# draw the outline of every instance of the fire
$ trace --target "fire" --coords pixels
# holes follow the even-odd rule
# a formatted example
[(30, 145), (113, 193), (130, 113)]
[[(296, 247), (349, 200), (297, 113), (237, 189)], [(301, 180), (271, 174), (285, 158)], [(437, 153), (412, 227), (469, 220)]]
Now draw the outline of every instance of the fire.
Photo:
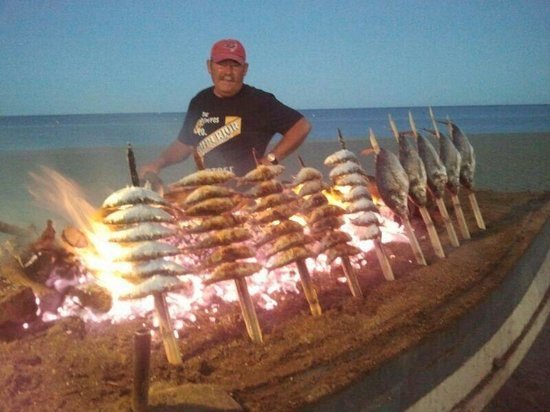
[[(98, 315), (89, 311), (83, 314), (82, 305), (73, 299), (67, 299), (64, 305), (57, 314), (44, 314), (43, 319), (52, 319), (58, 316), (65, 316), (77, 313), (86, 320), (100, 321), (109, 320), (116, 322), (149, 315), (153, 310), (153, 296), (133, 301), (123, 301), (118, 298), (133, 289), (134, 285), (115, 274), (129, 263), (116, 262), (123, 250), (121, 246), (108, 241), (109, 228), (98, 221), (97, 210), (86, 198), (84, 191), (73, 181), (53, 170), (43, 167), (41, 175), (30, 173), (35, 183), (29, 191), (42, 206), (62, 217), (85, 234), (89, 242), (88, 247), (71, 249), (81, 262), (84, 274), (73, 282), (80, 284), (93, 282), (108, 290), (114, 300), (111, 309), (107, 314)], [(179, 277), (189, 286), (180, 293), (168, 293), (166, 299), (176, 328), (182, 328), (186, 322), (195, 322), (197, 318), (196, 314), (199, 310), (214, 319), (219, 306), (212, 304), (214, 298), (229, 302), (237, 301), (238, 297), (233, 282), (221, 282), (205, 287), (200, 277), (195, 275), (187, 275)], [(299, 293), (297, 285), (300, 277), (296, 269), (292, 265), (275, 271), (262, 270), (247, 279), (249, 291), (258, 305), (269, 311), (277, 306), (277, 301), (272, 297), (276, 294)], [(402, 235), (402, 229), (393, 220), (382, 218), (383, 243), (398, 240)], [(330, 268), (323, 254), (316, 259), (306, 259), (306, 265), (312, 274), (329, 272)], [(373, 248), (372, 241), (359, 241), (347, 220), (341, 228), (349, 233), (355, 241), (356, 245), (366, 252)], [(343, 206), (340, 194), (330, 191), (323, 192), (332, 204)], [(185, 267), (193, 267), (192, 263), (186, 255), (179, 255), (173, 259)], [(353, 266), (360, 267), (367, 263), (364, 258), (352, 259)], [(305, 225), (303, 218), (296, 216), (292, 218)]]

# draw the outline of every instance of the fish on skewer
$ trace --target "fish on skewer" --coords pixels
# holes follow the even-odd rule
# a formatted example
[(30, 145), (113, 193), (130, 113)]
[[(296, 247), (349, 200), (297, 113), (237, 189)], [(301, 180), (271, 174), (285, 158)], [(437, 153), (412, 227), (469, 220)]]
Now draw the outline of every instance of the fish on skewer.
[(208, 256), (194, 269), (209, 275), (202, 283), (206, 285), (228, 280), (233, 280), (236, 287), (246, 329), (249, 336), (252, 341), (259, 344), (263, 342), (263, 336), (252, 299), (249, 292), (246, 277), (250, 276), (259, 271), (262, 266), (255, 261), (255, 251), (245, 243), (251, 236), (248, 229), (243, 226), (244, 219), (236, 214), (235, 210), (239, 203), (239, 198), (233, 190), (221, 185), (232, 183), (237, 177), (230, 172), (221, 171), (210, 169), (204, 169), (200, 157), (194, 156), (198, 171), (185, 177), (178, 182), (179, 186), (193, 187), (193, 191), (186, 196), (180, 204), (183, 210), (184, 216), (191, 217), (190, 222), (182, 227), (183, 231), (193, 235), (195, 239), (194, 243), (187, 247), (187, 251), (209, 252)]
[(343, 193), (343, 201), (346, 211), (346, 220), (351, 224), (356, 237), (359, 241), (371, 241), (379, 264), (385, 279), (390, 281), (395, 279), (392, 268), (381, 240), (379, 212), (373, 201), (369, 188), (372, 185), (354, 153), (347, 149), (344, 138), (339, 128), (338, 130), (338, 140), (342, 149), (326, 157), (324, 163), (331, 168), (329, 175), (336, 193)]
[[(299, 193), (303, 201), (301, 205), (301, 213), (305, 216), (311, 235), (319, 240), (318, 253), (323, 253), (327, 258), (329, 265), (339, 257), (341, 261), (341, 267), (347, 279), (348, 286), (354, 298), (362, 298), (363, 294), (356, 273), (349, 260), (350, 256), (360, 254), (361, 250), (349, 244), (351, 237), (339, 229), (343, 222), (339, 217), (344, 214), (345, 210), (335, 205), (329, 203), (323, 192), (325, 188), (322, 173), (316, 169), (305, 166), (303, 160), (299, 158), (302, 166), (295, 178), (294, 184), (297, 188), (300, 184), (309, 186), (316, 189), (316, 191), (299, 189)], [(308, 180), (304, 180), (305, 175), (309, 176)]]
[(430, 241), (436, 255), (441, 258), (445, 257), (439, 236), (426, 206), (427, 202), (427, 177), (424, 164), (415, 146), (408, 140), (404, 134), (400, 134), (394, 121), (389, 114), (389, 122), (395, 138), (398, 142), (399, 150), (399, 159), (409, 178), (409, 194), (412, 200), (418, 207), (423, 220), (426, 226)]
[(456, 247), (460, 245), (453, 225), (450, 219), (447, 209), (443, 200), (443, 197), (448, 180), (446, 169), (435, 149), (428, 139), (423, 136), (418, 132), (411, 112), (409, 110), (409, 120), (413, 134), (417, 142), (418, 150), (420, 156), (424, 163), (426, 170), (428, 185), (430, 191), (434, 197), (438, 208), (441, 215), (450, 240), (451, 244)]
[(186, 269), (165, 257), (182, 254), (178, 248), (162, 241), (177, 236), (177, 230), (173, 224), (175, 219), (164, 210), (167, 205), (164, 199), (154, 192), (138, 186), (132, 186), (114, 192), (103, 203), (103, 224), (113, 230), (107, 236), (107, 240), (119, 246), (119, 252), (111, 257), (111, 263), (115, 269), (112, 274), (129, 281), (133, 284), (131, 289), (121, 292), (121, 299), (137, 299), (149, 295), (153, 295), (166, 355), (170, 364), (178, 365), (182, 363), (179, 347), (174, 335), (165, 299), (164, 293), (185, 287), (186, 283), (181, 281), (178, 276), (187, 274)]
[(474, 175), (476, 165), (474, 149), (464, 132), (448, 118), (447, 124), (452, 141), (460, 153), (461, 157), (460, 178), (460, 182), (468, 191), (468, 196), (479, 228), (485, 230), (486, 228), (473, 188)]
[(447, 184), (447, 188), (450, 193), (456, 217), (459, 224), (459, 228), (464, 239), (470, 239), (471, 237), (458, 196), (458, 192), (460, 187), (460, 179), (461, 157), (460, 153), (449, 138), (440, 132), (431, 107), (429, 107), (429, 112), (434, 129), (433, 131), (427, 130), (436, 137), (439, 143), (439, 155), (447, 171), (448, 180)]
[(422, 265), (427, 265), (426, 261), (408, 217), (408, 205), (409, 179), (397, 156), (391, 152), (385, 149), (380, 147), (371, 128), (369, 134), (370, 141), (376, 155), (375, 161), (376, 179), (378, 189), (381, 197), (388, 207), (401, 218), (414, 255), (417, 262)]
[[(284, 172), (284, 167), (280, 165), (256, 165), (258, 166), (241, 178), (241, 183), (256, 185), (255, 192), (261, 195), (257, 197), (255, 206), (250, 209), (251, 219), (263, 233), (256, 240), (256, 245), (267, 249), (267, 270), (273, 270), (294, 263), (297, 267), (306, 300), (313, 316), (321, 316), (322, 310), (309, 271), (305, 262), (312, 254), (306, 243), (310, 240), (303, 235), (303, 227), (298, 224), (290, 223), (290, 218), (297, 212), (298, 197), (293, 193), (282, 191), (278, 191), (272, 194), (262, 188), (267, 186), (278, 187), (275, 180)], [(311, 170), (301, 176), (301, 184), (314, 179), (315, 171)]]

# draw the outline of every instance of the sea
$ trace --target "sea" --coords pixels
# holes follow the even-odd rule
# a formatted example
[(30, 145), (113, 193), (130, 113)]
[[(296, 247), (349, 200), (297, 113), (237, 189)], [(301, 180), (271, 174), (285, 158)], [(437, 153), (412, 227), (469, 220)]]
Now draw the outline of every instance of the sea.
[[(165, 113), (125, 113), (17, 116), (0, 116), (0, 151), (39, 150), (69, 148), (120, 147), (130, 143), (135, 147), (142, 146), (166, 146), (175, 138), (182, 124), (185, 112), (167, 112)], [(327, 140), (336, 139), (339, 129), (344, 137), (357, 139), (368, 136), (368, 130), (372, 129), (378, 138), (388, 138), (392, 136), (388, 121), (388, 114), (392, 116), (400, 130), (409, 130), (408, 113), (412, 112), (418, 129), (433, 128), (428, 112), (428, 107), (387, 107), (383, 108), (309, 109), (300, 110), (312, 124), (313, 128), (308, 140)], [(550, 132), (550, 104), (545, 104), (533, 105), (449, 106), (432, 106), (436, 118), (444, 120), (448, 117), (467, 134), (537, 133)], [(446, 130), (443, 124), (441, 131)]]

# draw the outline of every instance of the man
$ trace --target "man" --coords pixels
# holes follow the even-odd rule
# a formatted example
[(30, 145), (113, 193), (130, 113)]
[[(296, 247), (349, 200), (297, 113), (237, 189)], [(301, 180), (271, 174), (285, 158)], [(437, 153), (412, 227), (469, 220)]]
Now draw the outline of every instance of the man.
[[(236, 175), (243, 175), (256, 166), (254, 156), (263, 164), (274, 164), (282, 160), (299, 147), (306, 138), (311, 128), (310, 124), (300, 113), (278, 101), (273, 95), (245, 84), (244, 81), (248, 68), (245, 49), (238, 40), (226, 39), (217, 42), (213, 45), (207, 67), (214, 85), (199, 92), (191, 101), (182, 127), (176, 139), (157, 159), (141, 168), (140, 176), (150, 172), (157, 174), (164, 168), (184, 160), (195, 151), (207, 168), (222, 168), (233, 171)], [(265, 154), (269, 142), (277, 132), (283, 136), (270, 153)]]

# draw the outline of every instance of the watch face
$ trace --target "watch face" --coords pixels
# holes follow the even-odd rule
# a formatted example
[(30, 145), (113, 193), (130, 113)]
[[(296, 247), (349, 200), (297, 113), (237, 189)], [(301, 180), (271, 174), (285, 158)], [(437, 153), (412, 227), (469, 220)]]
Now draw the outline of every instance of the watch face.
[(271, 163), (273, 164), (277, 164), (278, 162), (276, 157), (273, 153), (269, 153), (267, 156), (267, 160)]

